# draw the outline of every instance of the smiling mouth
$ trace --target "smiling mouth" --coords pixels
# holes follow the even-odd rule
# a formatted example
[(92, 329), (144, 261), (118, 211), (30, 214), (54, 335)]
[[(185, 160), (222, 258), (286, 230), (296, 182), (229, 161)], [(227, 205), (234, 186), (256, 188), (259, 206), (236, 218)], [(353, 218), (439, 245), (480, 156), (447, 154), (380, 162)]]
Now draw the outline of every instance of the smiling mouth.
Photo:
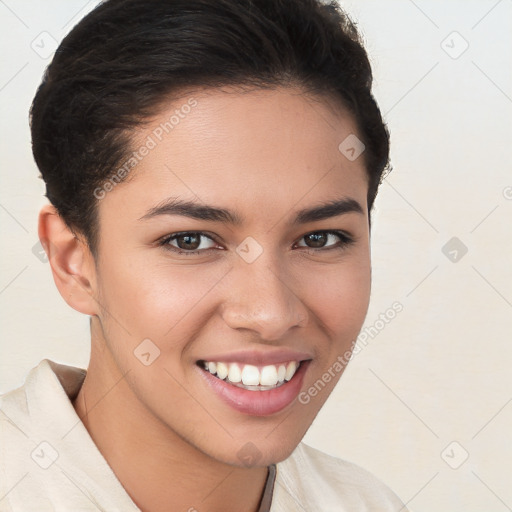
[(258, 366), (233, 362), (232, 363), (216, 362), (200, 360), (197, 363), (200, 368), (209, 373), (218, 379), (223, 381), (236, 387), (252, 391), (268, 391), (282, 386), (291, 380), (301, 365), (301, 361), (289, 361), (274, 365)]

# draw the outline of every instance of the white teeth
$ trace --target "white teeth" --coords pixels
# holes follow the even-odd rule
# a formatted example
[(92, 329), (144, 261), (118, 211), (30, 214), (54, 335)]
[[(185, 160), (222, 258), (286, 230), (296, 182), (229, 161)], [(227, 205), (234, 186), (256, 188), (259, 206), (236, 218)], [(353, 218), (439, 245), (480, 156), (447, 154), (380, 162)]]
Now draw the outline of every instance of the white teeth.
[(245, 365), (241, 375), (241, 379), (244, 385), (256, 385), (256, 386), (260, 384), (260, 372), (256, 366), (249, 365)]
[(242, 380), (242, 376), (240, 368), (237, 363), (231, 363), (229, 367), (228, 379), (232, 382), (234, 383), (238, 383)]
[(262, 367), (260, 379), (260, 384), (266, 386), (275, 386), (278, 382), (278, 373), (276, 367), (273, 365)]
[(228, 375), (229, 371), (227, 365), (224, 363), (217, 363), (216, 374), (217, 372), (217, 377), (222, 380), (224, 380)]
[(253, 365), (234, 363), (228, 363), (208, 361), (203, 361), (202, 364), (207, 371), (222, 380), (226, 380), (239, 386), (243, 386), (254, 387), (256, 389), (277, 387), (292, 379), (301, 363), (294, 361), (277, 365), (269, 365), (259, 368)]
[(286, 378), (286, 381), (292, 380), (291, 379), (295, 373), (297, 368), (297, 365), (295, 361), (293, 361), (289, 363), (286, 369), (285, 380)]

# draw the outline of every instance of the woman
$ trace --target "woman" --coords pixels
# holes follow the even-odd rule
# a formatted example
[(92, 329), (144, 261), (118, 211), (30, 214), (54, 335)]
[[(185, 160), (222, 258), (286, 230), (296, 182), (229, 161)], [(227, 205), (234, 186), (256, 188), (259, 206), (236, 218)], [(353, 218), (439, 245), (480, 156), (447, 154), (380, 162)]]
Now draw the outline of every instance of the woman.
[(371, 279), (369, 239), (370, 213), (388, 159), (389, 137), (371, 92), (371, 68), (355, 28), (337, 5), (313, 0), (150, 0), (106, 0), (82, 20), (61, 43), (34, 99), (30, 115), (34, 156), (43, 177), (50, 203), (39, 212), (39, 236), (47, 254), (58, 291), (73, 309), (90, 316), (91, 356), (87, 371), (43, 360), (31, 373), (24, 386), (2, 397), (4, 455), (1, 459), (3, 510), (109, 510), (178, 511), (405, 510), (399, 499), (371, 474), (353, 464), (328, 456), (300, 442), (345, 369), (368, 308)]

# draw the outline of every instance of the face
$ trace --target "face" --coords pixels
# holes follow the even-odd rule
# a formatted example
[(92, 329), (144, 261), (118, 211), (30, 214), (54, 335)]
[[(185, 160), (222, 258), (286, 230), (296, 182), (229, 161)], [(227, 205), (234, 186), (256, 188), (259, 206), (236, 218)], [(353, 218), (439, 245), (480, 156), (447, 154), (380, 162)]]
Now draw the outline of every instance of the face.
[(363, 323), (368, 307), (371, 277), (367, 201), (367, 179), (363, 158), (347, 159), (337, 147), (350, 135), (357, 133), (353, 118), (325, 98), (310, 99), (294, 88), (268, 91), (204, 90), (167, 105), (147, 126), (133, 134), (133, 147), (140, 159), (130, 172), (130, 179), (116, 186), (99, 201), (100, 235), (95, 293), (102, 307), (93, 328), (93, 358), (100, 371), (111, 371), (94, 353), (106, 349), (117, 369), (126, 375), (126, 402), (140, 406), (144, 412), (135, 418), (147, 429), (155, 425), (207, 456), (230, 464), (243, 465), (248, 456), (262, 466), (285, 459), (299, 443), (344, 370), (347, 355)]

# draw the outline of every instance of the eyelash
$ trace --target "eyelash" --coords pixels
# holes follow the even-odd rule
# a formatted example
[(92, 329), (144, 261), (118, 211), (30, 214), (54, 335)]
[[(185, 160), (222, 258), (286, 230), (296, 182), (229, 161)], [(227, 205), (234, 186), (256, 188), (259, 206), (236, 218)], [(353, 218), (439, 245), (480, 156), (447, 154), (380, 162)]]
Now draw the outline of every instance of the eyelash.
[[(196, 235), (203, 236), (217, 243), (213, 237), (204, 232), (198, 231), (188, 231), (184, 232), (174, 233), (159, 240), (158, 245), (163, 247), (165, 249), (180, 255), (190, 256), (204, 254), (217, 249), (213, 248), (187, 251), (179, 249), (169, 244), (171, 241), (185, 235)], [(339, 245), (329, 246), (326, 248), (313, 248), (305, 246), (300, 246), (308, 253), (313, 254), (320, 251), (343, 250), (350, 245), (354, 243), (355, 240), (345, 232), (337, 230), (323, 230), (318, 231), (312, 231), (302, 236), (300, 240), (310, 235), (317, 234), (331, 234), (339, 237), (340, 239)]]

